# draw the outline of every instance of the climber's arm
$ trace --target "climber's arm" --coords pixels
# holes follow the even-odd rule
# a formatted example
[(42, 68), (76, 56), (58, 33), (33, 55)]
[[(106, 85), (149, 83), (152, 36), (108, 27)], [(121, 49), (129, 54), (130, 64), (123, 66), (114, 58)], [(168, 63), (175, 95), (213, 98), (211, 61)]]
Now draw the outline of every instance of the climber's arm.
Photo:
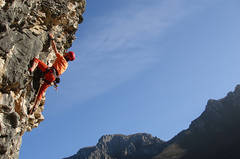
[(49, 34), (49, 35), (51, 42), (52, 47), (56, 55), (58, 54), (58, 50), (57, 50), (56, 46), (53, 35), (51, 34)]

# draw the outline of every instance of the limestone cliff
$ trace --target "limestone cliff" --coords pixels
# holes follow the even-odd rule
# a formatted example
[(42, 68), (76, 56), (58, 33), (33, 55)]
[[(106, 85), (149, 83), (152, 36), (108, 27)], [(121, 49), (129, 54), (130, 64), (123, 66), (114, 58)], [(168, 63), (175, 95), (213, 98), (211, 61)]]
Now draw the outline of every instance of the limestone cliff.
[(29, 75), (28, 70), (30, 62), (33, 57), (38, 57), (50, 66), (56, 57), (50, 47), (50, 42), (48, 37), (49, 31), (55, 36), (55, 40), (57, 44), (58, 50), (62, 53), (71, 46), (75, 37), (74, 35), (78, 27), (78, 24), (82, 22), (83, 18), (82, 17), (85, 7), (85, 0), (0, 0), (0, 159), (17, 159), (18, 157), (22, 136), (27, 131), (31, 131), (31, 129), (37, 127), (38, 125), (44, 118), (41, 113), (43, 111), (44, 103), (44, 98), (42, 101), (41, 105), (34, 115), (30, 116), (27, 115), (27, 111), (33, 104), (39, 85), (39, 77), (35, 76), (33, 77)]
[(205, 110), (198, 118), (191, 123), (188, 129), (181, 132), (172, 139), (167, 142), (164, 142), (159, 139), (151, 137), (151, 135), (141, 134), (131, 135), (130, 137), (115, 135), (108, 135), (101, 138), (96, 146), (80, 149), (77, 154), (65, 159), (239, 159), (240, 157), (239, 149), (240, 137), (240, 127), (239, 129), (240, 121), (240, 85), (238, 85), (234, 91), (227, 94), (225, 98), (218, 100), (209, 100)]

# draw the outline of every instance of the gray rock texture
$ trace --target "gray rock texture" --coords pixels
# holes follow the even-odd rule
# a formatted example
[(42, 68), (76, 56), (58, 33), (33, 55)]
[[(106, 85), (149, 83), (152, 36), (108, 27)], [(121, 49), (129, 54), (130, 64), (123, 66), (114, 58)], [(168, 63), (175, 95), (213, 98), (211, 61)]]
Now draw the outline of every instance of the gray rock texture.
[(106, 135), (101, 137), (98, 142), (96, 146), (84, 148), (79, 150), (79, 152), (75, 155), (71, 157), (64, 159), (131, 159), (135, 158), (142, 159), (147, 159), (152, 156), (157, 154), (164, 144), (164, 142), (156, 137), (152, 137), (150, 134), (140, 133), (139, 134), (129, 135), (131, 136), (119, 135)]
[(55, 59), (55, 55), (51, 49), (48, 34), (51, 33), (55, 36), (55, 40), (59, 51), (62, 53), (72, 45), (78, 25), (83, 20), (82, 15), (85, 9), (85, 0), (0, 0), (0, 159), (17, 159), (19, 152), (23, 133), (29, 131), (33, 128), (37, 127), (40, 122), (44, 120), (42, 113), (44, 105), (44, 99), (42, 100), (41, 105), (34, 115), (28, 116), (27, 111), (33, 104), (39, 85), (39, 77), (35, 76), (33, 77), (29, 75), (28, 70), (31, 60), (35, 57), (39, 58), (48, 64), (50, 67)]
[(233, 92), (229, 92), (225, 98), (218, 100), (209, 100), (205, 110), (198, 118), (191, 123), (188, 129), (181, 132), (169, 141), (164, 142), (157, 138), (154, 138), (147, 134), (137, 134), (128, 136), (118, 135), (107, 135), (102, 137), (99, 141), (96, 146), (80, 149), (78, 153), (65, 159), (239, 159), (240, 157), (239, 149), (240, 137), (240, 85), (238, 85)]

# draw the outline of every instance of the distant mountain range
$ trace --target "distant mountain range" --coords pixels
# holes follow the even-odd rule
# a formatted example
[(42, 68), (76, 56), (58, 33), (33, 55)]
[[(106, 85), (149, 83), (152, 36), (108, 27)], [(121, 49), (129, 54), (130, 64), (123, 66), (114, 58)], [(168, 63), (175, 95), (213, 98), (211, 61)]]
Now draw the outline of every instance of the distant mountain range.
[(238, 85), (233, 92), (229, 92), (225, 98), (218, 100), (209, 100), (205, 110), (198, 118), (191, 123), (188, 129), (181, 132), (169, 141), (165, 142), (157, 138), (145, 133), (141, 133), (127, 136), (123, 135), (105, 135), (100, 138), (96, 146), (88, 147), (80, 149), (75, 155), (64, 159), (240, 159), (240, 85)]

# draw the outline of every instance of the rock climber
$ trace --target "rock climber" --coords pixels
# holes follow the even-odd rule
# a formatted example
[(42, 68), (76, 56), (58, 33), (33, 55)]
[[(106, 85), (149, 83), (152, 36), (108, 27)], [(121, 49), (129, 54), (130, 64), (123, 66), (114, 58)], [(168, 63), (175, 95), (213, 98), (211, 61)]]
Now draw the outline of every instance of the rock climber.
[(29, 115), (33, 114), (40, 104), (42, 97), (47, 88), (52, 85), (57, 85), (55, 84), (59, 82), (59, 76), (64, 72), (65, 72), (68, 66), (68, 61), (72, 61), (75, 60), (75, 53), (71, 51), (67, 52), (65, 52), (63, 56), (59, 53), (56, 47), (56, 45), (54, 41), (54, 38), (52, 34), (49, 34), (50, 39), (52, 47), (55, 53), (56, 57), (56, 59), (52, 66), (53, 67), (48, 67), (45, 63), (40, 60), (36, 58), (33, 59), (33, 63), (31, 68), (29, 70), (32, 74), (37, 67), (43, 72), (43, 83), (40, 87), (38, 91), (37, 96), (35, 100), (34, 105), (30, 111)]

